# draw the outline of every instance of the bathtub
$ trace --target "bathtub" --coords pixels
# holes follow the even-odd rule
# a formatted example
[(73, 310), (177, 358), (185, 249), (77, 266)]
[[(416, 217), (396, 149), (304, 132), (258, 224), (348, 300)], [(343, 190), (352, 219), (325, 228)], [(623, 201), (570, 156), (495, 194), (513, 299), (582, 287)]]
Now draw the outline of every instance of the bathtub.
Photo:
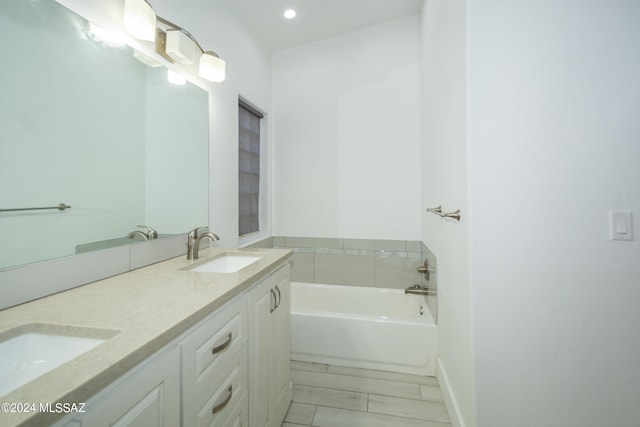
[(380, 288), (291, 282), (291, 359), (296, 360), (420, 375), (436, 376), (437, 328), (423, 296), (405, 295), (403, 290)]

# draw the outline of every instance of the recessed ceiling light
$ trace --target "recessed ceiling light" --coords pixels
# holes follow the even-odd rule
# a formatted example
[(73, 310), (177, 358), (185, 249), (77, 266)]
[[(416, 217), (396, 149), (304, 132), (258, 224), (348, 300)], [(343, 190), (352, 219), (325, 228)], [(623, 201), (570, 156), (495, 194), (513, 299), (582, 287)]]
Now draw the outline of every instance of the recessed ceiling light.
[(284, 17), (287, 19), (293, 19), (296, 15), (296, 14), (295, 10), (291, 9), (289, 9), (284, 12)]

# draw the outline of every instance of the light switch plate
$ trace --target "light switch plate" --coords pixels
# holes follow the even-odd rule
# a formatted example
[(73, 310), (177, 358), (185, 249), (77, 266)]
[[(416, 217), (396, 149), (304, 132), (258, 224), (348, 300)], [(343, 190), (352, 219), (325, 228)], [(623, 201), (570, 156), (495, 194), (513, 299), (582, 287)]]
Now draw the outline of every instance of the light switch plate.
[(609, 211), (610, 227), (610, 240), (618, 240), (629, 241), (633, 240), (633, 220), (631, 211)]

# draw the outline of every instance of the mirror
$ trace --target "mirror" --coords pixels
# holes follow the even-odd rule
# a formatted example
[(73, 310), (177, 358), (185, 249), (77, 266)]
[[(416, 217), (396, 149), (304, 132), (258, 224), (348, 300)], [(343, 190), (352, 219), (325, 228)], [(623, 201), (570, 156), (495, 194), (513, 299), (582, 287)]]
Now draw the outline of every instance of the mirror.
[[(165, 67), (151, 68), (135, 58), (131, 48), (101, 41), (90, 30), (86, 20), (52, 0), (3, 0), (0, 4), (0, 37), (4, 40), (3, 65), (0, 69), (0, 237), (0, 269), (114, 246), (142, 241), (142, 233), (129, 234), (140, 225), (152, 226), (160, 237), (187, 232), (194, 227), (208, 224), (208, 143), (209, 105), (208, 92), (190, 83), (180, 86), (169, 83)], [(5, 211), (11, 209), (55, 207), (63, 202), (69, 209), (20, 210)]]

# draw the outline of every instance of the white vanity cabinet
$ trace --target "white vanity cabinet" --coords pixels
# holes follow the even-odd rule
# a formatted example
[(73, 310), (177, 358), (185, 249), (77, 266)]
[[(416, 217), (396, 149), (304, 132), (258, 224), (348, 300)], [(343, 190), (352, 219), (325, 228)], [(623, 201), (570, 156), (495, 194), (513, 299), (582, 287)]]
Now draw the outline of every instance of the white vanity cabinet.
[(180, 346), (182, 350), (182, 388), (183, 426), (225, 426), (228, 419), (234, 414), (237, 419), (239, 415), (248, 417), (247, 396), (247, 312), (245, 295), (241, 295), (226, 304), (206, 319), (181, 341)]
[(214, 427), (281, 426), (292, 397), (289, 368), (290, 358), (290, 272), (288, 263), (278, 269), (227, 302), (169, 344), (90, 399), (86, 406), (86, 413), (70, 415), (54, 424), (55, 427), (105, 427), (109, 426), (156, 427)]
[(173, 427), (180, 425), (180, 349), (175, 345), (171, 345), (148, 359), (87, 402), (83, 413), (74, 414), (55, 424), (55, 426), (74, 427), (138, 427), (142, 426)]
[(291, 401), (292, 387), (290, 379), (290, 273), (288, 264), (261, 281), (248, 292), (249, 312), (249, 385), (250, 427), (277, 427), (281, 426)]

